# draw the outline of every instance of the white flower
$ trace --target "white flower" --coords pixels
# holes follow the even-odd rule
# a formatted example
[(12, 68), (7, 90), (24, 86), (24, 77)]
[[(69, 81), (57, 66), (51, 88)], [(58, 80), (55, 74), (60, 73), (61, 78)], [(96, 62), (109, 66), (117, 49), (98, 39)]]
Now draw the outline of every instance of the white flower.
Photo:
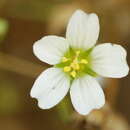
[(41, 74), (37, 79), (34, 84), (31, 91), (31, 97), (37, 98), (39, 107), (43, 109), (48, 109), (58, 104), (65, 96), (70, 89), (70, 95), (72, 103), (76, 111), (83, 115), (87, 114), (94, 109), (98, 109), (102, 107), (105, 103), (105, 99), (104, 94), (102, 89), (96, 80), (96, 76), (119, 78), (126, 76), (128, 74), (129, 68), (126, 61), (126, 52), (124, 48), (119, 45), (112, 44), (110, 43), (106, 43), (95, 46), (97, 40), (99, 35), (99, 22), (98, 17), (95, 13), (87, 14), (80, 10), (77, 10), (72, 16), (67, 27), (66, 38), (55, 36), (47, 36), (36, 42), (33, 47), (34, 54), (42, 61), (54, 66), (48, 69), (41, 73)]

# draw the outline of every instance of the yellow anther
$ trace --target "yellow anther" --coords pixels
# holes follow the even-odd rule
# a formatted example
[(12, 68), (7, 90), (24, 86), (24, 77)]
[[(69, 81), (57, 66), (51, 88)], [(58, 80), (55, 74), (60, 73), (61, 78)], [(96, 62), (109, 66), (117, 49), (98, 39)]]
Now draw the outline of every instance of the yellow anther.
[(80, 68), (79, 64), (78, 63), (74, 65), (76, 66), (73, 67), (74, 70), (79, 70)]
[(67, 62), (69, 59), (65, 57), (63, 57), (62, 60), (62, 62)]
[(65, 66), (64, 68), (64, 72), (68, 72), (71, 71), (71, 67), (69, 66)]
[(75, 70), (79, 70), (79, 64), (74, 62), (73, 62), (69, 65)]
[(85, 64), (87, 64), (89, 62), (85, 59), (81, 59), (80, 63)]
[(73, 68), (75, 67), (75, 63), (73, 62), (69, 65)]
[(74, 78), (76, 77), (76, 73), (77, 72), (73, 71), (69, 74)]

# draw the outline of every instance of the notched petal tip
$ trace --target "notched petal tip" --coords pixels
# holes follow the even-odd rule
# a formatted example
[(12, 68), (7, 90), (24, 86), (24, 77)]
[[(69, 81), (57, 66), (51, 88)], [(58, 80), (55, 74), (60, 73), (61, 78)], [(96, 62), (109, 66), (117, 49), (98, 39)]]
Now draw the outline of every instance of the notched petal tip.
[(94, 107), (96, 108), (92, 108), (86, 111), (79, 111), (75, 110), (82, 115), (86, 116), (87, 115), (91, 113), (92, 111), (100, 109), (105, 105), (105, 95), (103, 100), (102, 98), (102, 101), (99, 105), (99, 106)]
[(124, 77), (129, 74), (129, 69), (126, 58), (127, 54), (126, 50), (120, 45), (113, 44), (109, 43), (105, 43), (103, 44), (97, 45), (93, 50), (91, 54), (92, 58), (93, 56), (93, 61), (92, 66), (94, 67), (92, 67), (94, 71), (98, 73), (100, 75), (106, 77), (116, 78), (120, 78)]
[(124, 61), (124, 65), (123, 69), (125, 70), (120, 70), (123, 72), (125, 73), (122, 73), (121, 77), (118, 78), (121, 78), (127, 76), (129, 73), (129, 67), (127, 61), (127, 52), (125, 48), (120, 45), (113, 44), (113, 48), (114, 46), (120, 54), (120, 56), (122, 60), (123, 63)]
[(92, 47), (96, 44), (96, 42), (98, 39), (100, 27), (99, 26), (99, 21), (98, 16), (94, 13), (92, 13), (88, 14), (81, 10), (76, 10), (70, 19), (68, 24), (66, 33), (66, 37), (70, 44), (73, 48), (79, 48), (87, 50), (88, 49)]
[(74, 81), (72, 85), (70, 90), (70, 94), (71, 100), (75, 110), (82, 115), (86, 115), (89, 114), (92, 110), (99, 109), (104, 106), (105, 102), (105, 96), (103, 91), (100, 85), (99, 84), (93, 77), (89, 76), (85, 76), (85, 77), (75, 80)]
[(84, 16), (89, 15), (91, 15), (93, 17), (97, 17), (98, 19), (98, 15), (95, 13), (87, 13), (80, 9), (78, 9), (73, 13), (72, 17), (74, 15), (86, 15)]
[(87, 115), (91, 113), (92, 111), (100, 109), (105, 105), (105, 95), (104, 98), (103, 97), (102, 102), (99, 103), (101, 104), (97, 104), (99, 105), (94, 108), (92, 108), (86, 111), (79, 111), (75, 110), (82, 115), (86, 116)]
[(42, 109), (47, 109), (51, 108), (59, 103), (66, 95), (69, 90), (70, 84), (70, 79), (68, 79), (62, 71), (63, 70), (53, 67), (51, 68), (50, 68), (41, 73), (34, 83), (33, 87), (32, 88), (30, 93), (31, 97), (36, 98), (38, 101), (38, 106)]
[(73, 14), (73, 15), (77, 15), (86, 14), (84, 15), (88, 14), (86, 13), (82, 10), (81, 9), (77, 9)]

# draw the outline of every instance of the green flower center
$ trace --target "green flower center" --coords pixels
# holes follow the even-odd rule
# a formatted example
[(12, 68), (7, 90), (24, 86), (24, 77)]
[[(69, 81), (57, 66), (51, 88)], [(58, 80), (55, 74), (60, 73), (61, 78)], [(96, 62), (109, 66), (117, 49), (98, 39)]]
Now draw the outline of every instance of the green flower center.
[(74, 51), (71, 47), (65, 54), (62, 58), (60, 63), (55, 66), (61, 68), (62, 68), (64, 72), (70, 76), (70, 77), (74, 79), (75, 78), (82, 76), (86, 74), (88, 74), (92, 76), (97, 76), (97, 75), (91, 68), (91, 58), (89, 54), (91, 53), (92, 49), (92, 48), (86, 51), (79, 49), (75, 49)]

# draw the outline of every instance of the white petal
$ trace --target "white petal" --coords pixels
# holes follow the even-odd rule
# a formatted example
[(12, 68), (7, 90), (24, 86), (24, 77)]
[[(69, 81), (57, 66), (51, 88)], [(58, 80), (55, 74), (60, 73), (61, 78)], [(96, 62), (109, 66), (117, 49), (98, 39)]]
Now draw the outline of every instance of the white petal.
[(85, 76), (85, 77), (75, 80), (72, 85), (71, 88), (70, 92), (72, 103), (77, 112), (79, 112), (81, 114), (85, 115), (87, 114), (94, 109), (98, 109), (102, 107), (104, 105), (105, 101), (105, 99), (104, 94), (102, 89), (96, 80), (90, 76)]
[(67, 30), (66, 37), (67, 38), (69, 42), (72, 47), (77, 48), (88, 49), (95, 45), (96, 42), (98, 38), (99, 34), (99, 22), (98, 17), (97, 15), (93, 13), (89, 14), (87, 14), (80, 10), (77, 10), (72, 16), (70, 19), (69, 23), (68, 24)]
[(68, 49), (69, 45), (65, 39), (61, 37), (53, 36), (46, 36), (44, 37), (40, 40), (35, 43), (33, 47), (34, 54), (42, 61), (52, 65), (56, 64), (60, 62), (61, 58)]
[(128, 74), (129, 70), (129, 68), (126, 61), (126, 55), (127, 55), (125, 50), (122, 46), (113, 44), (113, 45), (109, 43), (104, 43), (106, 44), (103, 44), (96, 46), (93, 50), (91, 54), (92, 58), (92, 67), (94, 71), (98, 73), (98, 74), (103, 76), (106, 77), (120, 78), (126, 76)]
[(37, 98), (38, 100), (38, 104), (40, 108), (44, 109), (48, 109), (54, 106), (60, 102), (64, 97), (67, 93), (69, 89), (70, 85), (70, 80), (68, 78), (60, 69), (52, 67), (53, 68), (50, 68), (46, 70), (42, 73), (41, 74), (36, 80), (34, 84), (30, 94), (32, 95), (30, 96)]

